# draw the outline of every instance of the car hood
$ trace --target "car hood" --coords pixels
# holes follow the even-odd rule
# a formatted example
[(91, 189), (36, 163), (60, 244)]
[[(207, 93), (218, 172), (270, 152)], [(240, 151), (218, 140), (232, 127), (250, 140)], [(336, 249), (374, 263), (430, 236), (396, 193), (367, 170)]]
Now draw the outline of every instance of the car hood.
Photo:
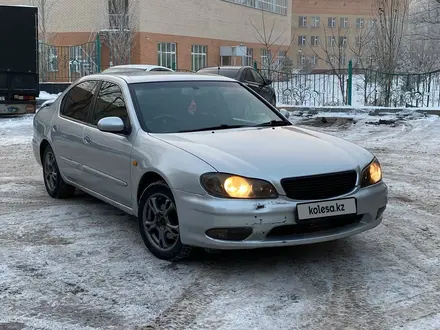
[(292, 126), (281, 127), (249, 128), (186, 133), (166, 134), (150, 134), (153, 136), (188, 152), (208, 163), (218, 171), (256, 178), (263, 178), (267, 180), (278, 181), (283, 178), (290, 177), (311, 175), (351, 170), (359, 170), (373, 159), (373, 155), (366, 150), (348, 141), (325, 134)]

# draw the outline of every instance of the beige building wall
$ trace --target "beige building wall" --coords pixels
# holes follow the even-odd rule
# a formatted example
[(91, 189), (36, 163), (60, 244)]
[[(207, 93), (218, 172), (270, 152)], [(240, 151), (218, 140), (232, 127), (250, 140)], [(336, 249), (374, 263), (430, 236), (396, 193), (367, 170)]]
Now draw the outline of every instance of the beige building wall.
[(289, 51), (289, 55), (293, 61), (296, 68), (310, 71), (348, 68), (348, 61), (353, 59), (355, 66), (359, 59), (365, 52), (366, 43), (373, 37), (372, 6), (374, 0), (354, 0), (350, 1), (328, 0), (293, 0), (292, 33), (295, 39)]
[[(263, 31), (263, 22), (261, 9), (252, 8), (222, 0), (187, 0), (183, 1), (169, 0), (148, 0), (148, 5), (141, 6), (140, 17), (140, 31), (145, 32), (203, 38), (230, 40), (241, 42), (249, 42), (253, 43), (258, 42), (257, 37), (257, 32), (251, 23), (251, 20), (261, 34)], [(290, 41), (291, 7), (291, 1), (288, 1), (287, 15), (276, 14), (268, 12), (264, 12), (264, 19), (267, 26), (271, 27), (275, 21), (275, 27), (272, 36), (272, 40), (275, 40), (278, 36), (283, 35), (280, 41), (284, 41), (288, 45)], [(270, 31), (267, 31), (267, 37)]]

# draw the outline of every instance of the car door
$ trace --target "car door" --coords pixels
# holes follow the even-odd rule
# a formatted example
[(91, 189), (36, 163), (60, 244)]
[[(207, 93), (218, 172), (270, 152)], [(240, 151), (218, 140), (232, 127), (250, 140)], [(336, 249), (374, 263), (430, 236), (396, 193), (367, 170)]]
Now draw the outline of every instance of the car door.
[(273, 91), (271, 87), (265, 83), (265, 79), (261, 76), (261, 74), (254, 69), (251, 70), (255, 81), (260, 87), (260, 91), (259, 94), (263, 96), (266, 100), (272, 103), (274, 96), (274, 95)]
[(98, 81), (91, 80), (79, 83), (68, 91), (63, 98), (61, 102), (59, 112), (52, 122), (51, 135), (52, 144), (59, 168), (61, 172), (67, 179), (82, 185), (86, 183), (82, 174), (81, 163), (81, 156), (85, 148), (82, 139), (84, 129), (89, 123), (89, 118), (92, 108)]
[[(91, 125), (84, 128), (82, 138), (85, 146), (83, 156), (83, 169), (89, 181), (90, 189), (114, 201), (129, 207), (131, 207), (130, 175), (131, 165), (132, 135), (130, 132), (131, 125), (125, 101), (125, 97), (121, 87), (117, 84), (109, 81), (103, 81), (97, 93), (96, 100), (93, 111), (91, 115)], [(96, 126), (101, 118), (114, 117), (119, 117), (124, 121), (126, 129), (125, 133), (112, 133), (100, 131)]]

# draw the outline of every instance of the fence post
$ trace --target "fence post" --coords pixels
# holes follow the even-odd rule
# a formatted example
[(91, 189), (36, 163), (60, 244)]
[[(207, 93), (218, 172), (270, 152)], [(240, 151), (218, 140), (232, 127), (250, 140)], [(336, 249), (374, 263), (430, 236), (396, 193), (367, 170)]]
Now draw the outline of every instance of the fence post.
[(352, 60), (350, 60), (348, 66), (348, 71), (347, 90), (347, 102), (350, 107), (352, 104), (352, 86), (353, 68), (353, 64)]
[(96, 44), (96, 57), (97, 73), (100, 73), (101, 71), (101, 48), (100, 35), (101, 34), (97, 33)]

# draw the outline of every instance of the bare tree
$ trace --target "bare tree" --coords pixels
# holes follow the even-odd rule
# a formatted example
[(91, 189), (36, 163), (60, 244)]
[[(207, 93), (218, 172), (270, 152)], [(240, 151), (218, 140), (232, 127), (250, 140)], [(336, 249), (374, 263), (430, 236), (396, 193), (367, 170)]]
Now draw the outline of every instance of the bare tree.
[(262, 46), (263, 55), (264, 60), (260, 63), (263, 72), (269, 79), (273, 79), (274, 73), (282, 71), (287, 74), (291, 74), (293, 69), (293, 62), (289, 59), (287, 55), (292, 45), (294, 38), (292, 35), (290, 39), (285, 36), (285, 30), (279, 34), (275, 33), (276, 21), (275, 17), (270, 23), (265, 16), (265, 12), (261, 9), (261, 29), (259, 29), (255, 23), (250, 18), (250, 22), (256, 33), (256, 39)]
[(408, 28), (409, 0), (375, 0), (373, 6), (373, 17), (375, 18), (374, 31), (374, 38), (371, 46), (372, 56), (371, 58), (375, 69), (379, 71), (376, 75), (375, 80), (380, 88), (378, 91), (380, 98), (379, 102), (385, 106), (390, 106), (392, 102), (394, 74), (402, 67), (404, 63), (403, 59), (405, 50), (405, 38)]
[(416, 36), (420, 40), (431, 40), (440, 41), (440, 0), (419, 0), (417, 1), (413, 1), (409, 15), (409, 21), (411, 25), (411, 35)]
[(372, 50), (374, 54), (375, 63), (378, 70), (390, 74), (395, 73), (399, 66), (402, 54), (403, 54), (404, 38), (406, 34), (408, 21), (409, 0), (375, 0), (373, 7), (373, 13), (376, 20), (374, 27), (374, 37), (372, 46)]
[(104, 44), (110, 49), (111, 64), (114, 65), (129, 64), (131, 60), (132, 49), (135, 45), (138, 28), (138, 10), (139, 0), (108, 0), (108, 13), (107, 17), (109, 29), (105, 30), (103, 33), (103, 38)]
[(38, 28), (39, 50), (39, 66), (40, 80), (43, 81), (50, 79), (50, 72), (57, 71), (58, 63), (57, 51), (55, 46), (51, 45), (53, 37), (53, 21), (55, 13), (55, 9), (59, 1), (57, 0), (29, 0), (28, 4), (38, 8)]

